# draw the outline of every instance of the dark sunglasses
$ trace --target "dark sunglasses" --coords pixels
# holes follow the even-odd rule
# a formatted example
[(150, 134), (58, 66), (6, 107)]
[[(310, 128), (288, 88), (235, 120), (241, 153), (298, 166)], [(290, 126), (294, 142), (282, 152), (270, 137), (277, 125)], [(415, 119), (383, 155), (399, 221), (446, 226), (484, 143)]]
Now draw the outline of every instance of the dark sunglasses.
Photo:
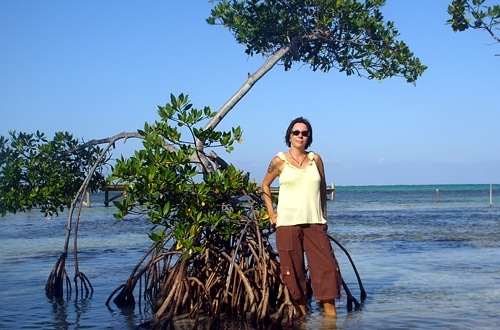
[(303, 137), (308, 137), (309, 135), (309, 131), (303, 131), (295, 130), (291, 132), (294, 136), (299, 136), (297, 135), (302, 134)]

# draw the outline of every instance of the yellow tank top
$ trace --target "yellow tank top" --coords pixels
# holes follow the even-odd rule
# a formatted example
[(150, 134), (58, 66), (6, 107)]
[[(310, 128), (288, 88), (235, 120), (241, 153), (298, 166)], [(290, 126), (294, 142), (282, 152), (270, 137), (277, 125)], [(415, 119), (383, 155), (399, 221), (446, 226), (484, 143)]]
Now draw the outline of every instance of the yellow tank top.
[(298, 168), (289, 163), (282, 151), (276, 155), (286, 163), (279, 177), (279, 193), (277, 209), (278, 216), (277, 221), (277, 226), (287, 226), (303, 224), (324, 224), (327, 222), (322, 213), (320, 195), (320, 186), (321, 178), (314, 159), (314, 153), (309, 151), (308, 158), (308, 163), (305, 169)]

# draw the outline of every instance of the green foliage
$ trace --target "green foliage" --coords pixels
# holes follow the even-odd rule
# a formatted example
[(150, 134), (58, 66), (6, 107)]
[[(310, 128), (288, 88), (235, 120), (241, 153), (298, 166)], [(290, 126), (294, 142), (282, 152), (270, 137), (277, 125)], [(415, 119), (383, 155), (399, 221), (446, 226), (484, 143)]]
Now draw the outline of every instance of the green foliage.
[(379, 8), (385, 5), (385, 0), (372, 0), (359, 2), (352, 0), (248, 0), (242, 1), (224, 0), (218, 1), (207, 20), (208, 24), (220, 24), (230, 29), (238, 42), (245, 45), (247, 55), (261, 54), (268, 57), (287, 45), (291, 46), (291, 53), (282, 59), (285, 69), (289, 69), (295, 61), (309, 64), (313, 71), (319, 70), (327, 72), (334, 68), (349, 75), (356, 74), (379, 80), (394, 76), (402, 76), (409, 82), (414, 82), (426, 69), (403, 42), (395, 39), (399, 34), (392, 21), (385, 22)]
[(209, 147), (224, 147), (228, 152), (232, 150), (233, 142), (241, 140), (241, 131), (239, 127), (229, 132), (221, 132), (210, 129), (199, 128), (200, 123), (216, 115), (207, 107), (201, 110), (194, 108), (185, 95), (181, 94), (177, 98), (171, 95), (171, 103), (157, 109), (161, 120), (151, 125), (145, 124), (140, 134), (144, 136), (143, 149), (136, 151), (134, 155), (128, 159), (121, 158), (117, 162), (110, 180), (128, 184), (124, 200), (114, 202), (118, 209), (114, 217), (121, 219), (130, 214), (138, 214), (147, 215), (157, 230), (150, 234), (150, 238), (156, 241), (162, 241), (171, 233), (175, 240), (178, 249), (190, 253), (203, 251), (205, 238), (215, 232), (227, 239), (237, 232), (242, 221), (240, 215), (248, 213), (250, 205), (241, 198), (246, 194), (255, 194), (257, 186), (249, 181), (249, 176), (231, 165), (215, 172), (200, 160), (205, 157), (202, 148)]
[[(37, 132), (32, 134), (10, 131), (9, 138), (0, 135), (0, 215), (5, 216), (8, 212), (13, 213), (39, 208), (47, 215), (57, 214), (70, 204), (101, 152), (100, 148), (96, 146), (78, 149), (78, 141), (67, 132), (57, 132), (52, 141), (48, 140), (43, 133)], [(101, 171), (96, 171), (90, 180), (89, 189), (94, 192), (106, 181)]]
[(459, 32), (464, 31), (470, 28), (475, 29), (484, 29), (489, 33), (496, 42), (500, 42), (500, 40), (493, 31), (494, 28), (500, 24), (500, 5), (498, 4), (490, 6), (486, 5), (485, 6), (486, 0), (453, 0), (450, 6), (448, 6), (448, 12), (451, 17), (446, 23), (452, 26), (453, 31)]

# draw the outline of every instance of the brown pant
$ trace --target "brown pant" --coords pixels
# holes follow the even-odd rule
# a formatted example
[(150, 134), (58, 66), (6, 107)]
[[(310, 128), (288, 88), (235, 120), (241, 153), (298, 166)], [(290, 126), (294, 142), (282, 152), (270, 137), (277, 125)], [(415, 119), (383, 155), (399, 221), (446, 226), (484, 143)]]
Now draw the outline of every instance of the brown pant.
[(307, 279), (304, 256), (305, 252), (309, 267), (312, 289), (316, 300), (338, 299), (340, 295), (341, 279), (338, 263), (336, 259), (327, 234), (327, 225), (314, 224), (312, 225), (278, 226), (276, 233), (276, 243), (280, 259), (282, 277), (291, 295), (293, 300), (298, 301), (305, 298), (307, 294)]

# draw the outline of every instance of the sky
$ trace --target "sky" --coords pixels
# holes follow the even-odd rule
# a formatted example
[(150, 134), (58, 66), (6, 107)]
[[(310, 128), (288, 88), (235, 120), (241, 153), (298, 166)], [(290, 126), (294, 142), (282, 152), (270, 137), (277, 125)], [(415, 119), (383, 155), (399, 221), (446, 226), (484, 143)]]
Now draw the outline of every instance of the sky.
[[(500, 48), (485, 31), (454, 32), (445, 23), (448, 18), (446, 10), (451, 0), (388, 0), (382, 11), (385, 19), (395, 22), (401, 37), (428, 69), (415, 85), (409, 84), (402, 78), (390, 78), (380, 82), (332, 71), (328, 73), (312, 72), (307, 65), (296, 65), (288, 72), (278, 65), (262, 78), (223, 120), (217, 129), (227, 130), (240, 125), (243, 131), (243, 140), (230, 155), (221, 149), (211, 149), (240, 169), (250, 172), (253, 179), (260, 183), (272, 157), (279, 151), (286, 151), (284, 132), (292, 119), (302, 116), (310, 120), (314, 131), (314, 142), (309, 149), (320, 154), (324, 162), (327, 182), (337, 185), (500, 184), (500, 112), (498, 99), (500, 76)], [(171, 94), (187, 94), (196, 108), (209, 107), (216, 112), (266, 60), (260, 56), (248, 57), (227, 28), (206, 24), (212, 5), (207, 1), (160, 1), (98, 0), (76, 1), (50, 0), (0, 0), (0, 135), (7, 136), (9, 131), (34, 132), (39, 130), (51, 138), (56, 131), (68, 131), (76, 138), (88, 140), (113, 136), (121, 132), (134, 132), (159, 119), (156, 106), (168, 104)], [(113, 156), (128, 155), (141, 146), (139, 141), (118, 142)]]

